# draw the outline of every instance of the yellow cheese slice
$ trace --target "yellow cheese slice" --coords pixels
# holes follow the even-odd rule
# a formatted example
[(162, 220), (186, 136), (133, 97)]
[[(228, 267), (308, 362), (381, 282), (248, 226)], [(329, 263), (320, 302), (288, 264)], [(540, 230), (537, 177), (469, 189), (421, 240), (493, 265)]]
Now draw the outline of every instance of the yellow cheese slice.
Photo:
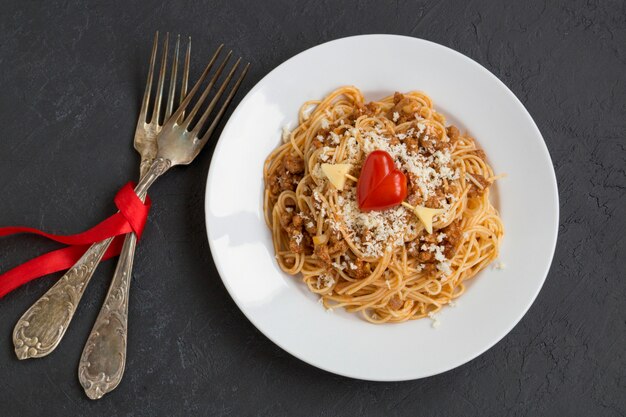
[(423, 224), (424, 224), (425, 228), (428, 233), (432, 233), (433, 229), (432, 228), (432, 220), (434, 216), (442, 213), (446, 210), (440, 209), (434, 209), (421, 206), (415, 206), (413, 209), (415, 213)]
[(321, 169), (324, 174), (328, 179), (331, 184), (338, 190), (343, 190), (346, 180), (346, 176), (351, 168), (351, 164), (331, 164), (325, 163), (321, 165)]

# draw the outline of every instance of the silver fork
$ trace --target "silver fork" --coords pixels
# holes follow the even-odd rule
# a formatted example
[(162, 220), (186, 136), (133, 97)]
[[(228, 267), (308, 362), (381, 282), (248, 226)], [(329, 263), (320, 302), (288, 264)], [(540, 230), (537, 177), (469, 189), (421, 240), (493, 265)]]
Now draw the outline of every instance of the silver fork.
[[(241, 61), (239, 58), (232, 67), (202, 114), (195, 122), (196, 116), (205, 102), (212, 88), (216, 84), (232, 54), (231, 50), (217, 69), (188, 115), (184, 114), (192, 99), (209, 73), (221, 51), (220, 46), (196, 83), (178, 109), (164, 125), (157, 138), (158, 153), (146, 174), (135, 189), (138, 196), (144, 198), (148, 189), (156, 180), (173, 166), (190, 164), (205, 145), (227, 108), (248, 70), (249, 64), (243, 69), (207, 128), (209, 118), (237, 71)], [(78, 371), (79, 379), (87, 395), (92, 399), (98, 399), (115, 388), (121, 380), (125, 368), (127, 327), (128, 289), (133, 263), (133, 254), (135, 247), (134, 243), (123, 247), (107, 299), (98, 317), (82, 353)]]
[[(112, 238), (93, 244), (72, 268), (63, 276), (36, 302), (24, 313), (14, 328), (13, 339), (16, 354), (19, 359), (23, 359), (46, 356), (54, 350), (63, 337), (73, 317), (82, 296), (97, 266), (113, 239)], [(142, 179), (157, 154), (156, 136), (161, 129), (163, 122), (158, 119), (161, 110), (166, 69), (169, 34), (166, 35), (157, 86), (156, 99), (151, 119), (147, 122), (147, 113), (149, 106), (158, 42), (158, 32), (156, 32), (153, 44), (147, 82), (135, 135), (134, 144), (141, 157), (140, 171)], [(165, 113), (165, 121), (169, 118), (173, 110), (176, 85), (176, 75), (180, 42), (180, 35), (176, 43), (175, 54)], [(191, 43), (189, 39), (186, 55), (179, 103), (182, 103), (187, 89)], [(135, 235), (131, 233), (123, 246), (133, 246), (136, 242)]]

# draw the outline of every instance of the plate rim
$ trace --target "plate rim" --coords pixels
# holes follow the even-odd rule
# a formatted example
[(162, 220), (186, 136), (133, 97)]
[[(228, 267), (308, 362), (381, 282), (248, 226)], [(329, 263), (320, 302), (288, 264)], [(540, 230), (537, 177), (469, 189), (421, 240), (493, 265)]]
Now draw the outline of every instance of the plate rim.
[[(560, 203), (557, 180), (553, 162), (545, 139), (528, 110), (520, 100), (507, 85), (494, 74), (475, 60), (447, 46), (421, 38), (403, 35), (378, 33), (379, 34), (366, 34), (342, 37), (318, 44), (303, 50), (287, 59), (271, 70), (256, 83), (239, 102), (224, 126), (214, 148), (209, 166), (205, 188), (204, 203), (205, 226), (210, 250), (211, 257), (222, 282), (230, 296), (239, 309), (258, 331), (279, 347), (294, 357), (310, 365), (328, 372), (350, 378), (369, 381), (384, 382), (392, 382), (416, 380), (448, 372), (470, 362), (480, 356), (500, 342), (517, 326), (533, 305), (545, 283), (553, 263), (557, 244), (560, 219)], [(228, 130), (230, 124), (242, 109), (242, 104), (258, 90), (270, 76), (302, 55), (318, 48), (327, 47), (335, 43), (359, 39), (376, 38), (401, 39), (426, 43), (432, 47), (441, 48), (467, 62), (496, 82), (499, 86), (513, 101), (527, 120), (532, 129), (541, 139), (541, 149), (543, 156), (549, 162), (551, 175), (549, 181), (555, 200), (553, 211), (555, 222), (550, 233), (550, 248), (549, 261), (541, 274), (542, 279), (532, 295), (527, 300), (523, 309), (517, 318), (504, 327), (501, 333), (481, 349), (457, 361), (445, 370), (426, 373), (419, 376), (402, 378), (394, 377), (373, 377), (335, 370), (318, 363), (314, 363), (281, 343), (263, 330), (235, 296), (232, 288), (223, 277), (225, 272), (223, 266), (213, 254), (215, 250), (210, 231), (208, 205), (209, 185), (215, 173), (213, 161), (223, 144), (223, 133)]]

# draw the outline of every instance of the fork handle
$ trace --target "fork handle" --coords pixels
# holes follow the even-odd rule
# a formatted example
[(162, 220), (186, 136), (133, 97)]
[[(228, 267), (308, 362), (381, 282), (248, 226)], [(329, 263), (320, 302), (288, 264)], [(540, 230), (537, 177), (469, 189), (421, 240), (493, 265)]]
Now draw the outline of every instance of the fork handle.
[[(103, 241), (93, 244), (81, 258), (38, 300), (26, 311), (18, 321), (13, 332), (13, 339), (16, 356), (20, 359), (36, 358), (48, 355), (57, 347), (64, 335), (75, 313), (84, 292), (96, 268), (114, 238), (110, 238)], [(170, 167), (171, 162), (160, 157), (152, 165), (135, 189), (135, 192), (145, 194), (152, 183)]]
[(13, 340), (16, 356), (21, 360), (46, 356), (56, 348), (64, 335), (70, 323), (86, 287), (90, 280), (97, 266), (113, 239), (113, 237), (101, 242), (94, 243), (76, 263), (39, 299), (26, 311), (18, 321), (13, 332)]
[[(87, 396), (91, 399), (99, 399), (105, 394), (115, 389), (121, 380), (125, 369), (127, 341), (128, 303), (131, 278), (137, 239), (134, 233), (130, 233), (125, 238), (116, 269), (105, 300), (83, 350), (78, 369), (78, 376)], [(138, 196), (143, 201), (145, 197), (145, 191)], [(151, 169), (146, 175), (150, 175)]]
[(128, 304), (132, 268), (137, 239), (133, 232), (126, 236), (117, 266), (105, 300), (83, 350), (79, 364), (78, 373), (79, 380), (87, 396), (91, 399), (99, 399), (105, 394), (115, 389), (121, 380), (125, 369), (127, 338)]

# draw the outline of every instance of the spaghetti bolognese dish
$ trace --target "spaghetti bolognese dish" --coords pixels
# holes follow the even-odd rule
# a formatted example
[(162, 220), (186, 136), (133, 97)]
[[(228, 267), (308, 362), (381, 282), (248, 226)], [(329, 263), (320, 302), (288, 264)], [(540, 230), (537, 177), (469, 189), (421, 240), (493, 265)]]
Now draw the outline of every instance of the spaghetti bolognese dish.
[(447, 123), (444, 116), (435, 110), (431, 98), (420, 92), (397, 93), (367, 104), (363, 95), (356, 87), (340, 87), (322, 100), (305, 102), (299, 111), (298, 124), (292, 131), (284, 130), (282, 144), (267, 157), (264, 166), (264, 203), (265, 221), (271, 230), (276, 259), (281, 269), (291, 275), (301, 274), (303, 281), (328, 309), (342, 307), (351, 312), (359, 312), (371, 323), (394, 323), (431, 316), (463, 294), (466, 282), (497, 258), (503, 231), (501, 218), (489, 199), (489, 188), (497, 178), (474, 138)]

